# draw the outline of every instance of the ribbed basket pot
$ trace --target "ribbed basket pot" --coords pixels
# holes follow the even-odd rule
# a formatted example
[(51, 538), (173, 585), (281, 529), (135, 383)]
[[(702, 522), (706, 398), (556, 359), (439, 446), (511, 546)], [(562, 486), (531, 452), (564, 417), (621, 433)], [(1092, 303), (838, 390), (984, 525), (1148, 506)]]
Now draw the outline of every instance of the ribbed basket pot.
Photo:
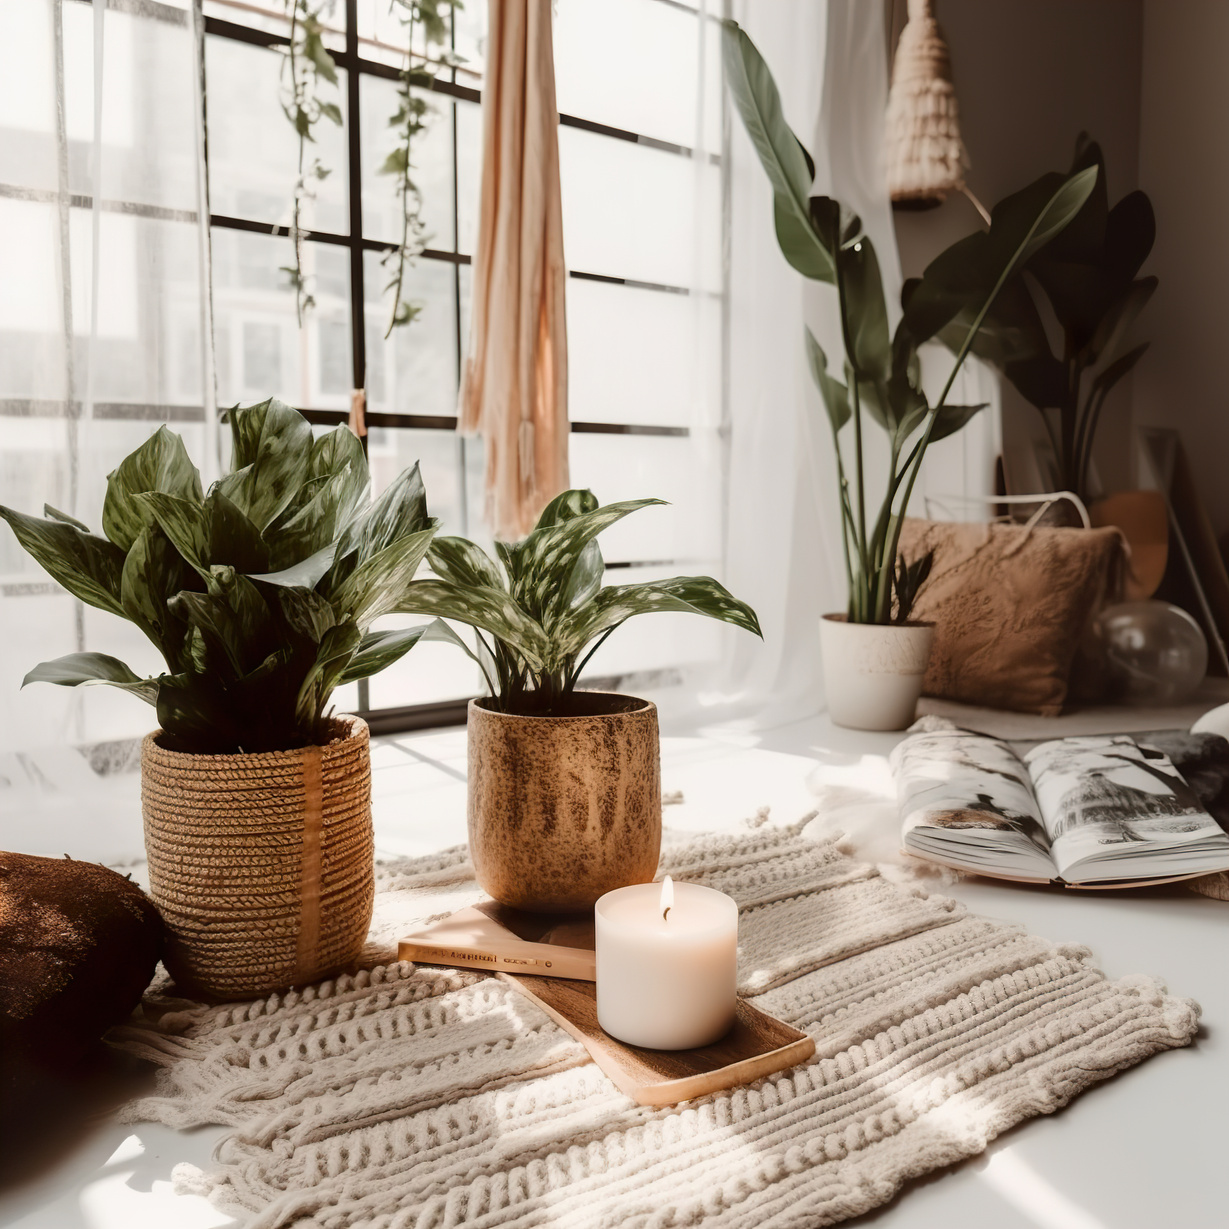
[(239, 999), (322, 978), (354, 962), (363, 947), (372, 915), (374, 880), (369, 730), (360, 718), (334, 719), (325, 745), (268, 753), (208, 755), (182, 754), (159, 745), (160, 731), (146, 737), (142, 749), (142, 804), (152, 897), (164, 919), (167, 935), (166, 965), (180, 987), (221, 999)]
[(656, 707), (653, 703), (612, 693), (582, 692), (575, 695), (579, 716), (533, 717), (494, 712), (483, 699), (471, 701), (468, 712), (468, 831), (471, 856), (479, 885), (496, 900), (516, 908), (542, 912), (570, 912), (590, 909), (599, 896), (617, 887), (651, 881), (657, 869), (661, 839), (660, 749)]

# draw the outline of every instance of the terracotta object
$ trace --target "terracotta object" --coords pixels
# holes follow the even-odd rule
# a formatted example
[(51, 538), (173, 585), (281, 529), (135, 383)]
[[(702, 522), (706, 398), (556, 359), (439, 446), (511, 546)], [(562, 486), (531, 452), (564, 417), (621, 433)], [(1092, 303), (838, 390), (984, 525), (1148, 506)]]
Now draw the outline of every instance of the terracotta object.
[(332, 721), (332, 738), (323, 745), (270, 753), (198, 755), (170, 751), (159, 743), (159, 731), (146, 737), (142, 749), (142, 802), (152, 898), (162, 915), (167, 931), (164, 961), (178, 984), (191, 992), (223, 999), (247, 998), (291, 985), (311, 983), (355, 962), (366, 939), (375, 897), (368, 727), (360, 718)]
[(531, 717), (494, 712), (484, 698), (470, 701), (468, 727), (468, 830), (471, 855), (479, 885), (494, 899), (515, 908), (540, 912), (571, 912), (590, 909), (600, 895), (617, 887), (651, 881), (657, 869), (661, 836), (660, 756), (657, 711), (654, 703), (609, 693), (583, 692), (575, 694), (577, 715), (561, 717)]
[(1095, 503), (1088, 510), (1093, 527), (1113, 526), (1120, 530), (1127, 543), (1129, 554), (1129, 565), (1124, 584), (1124, 600), (1135, 601), (1152, 597), (1160, 586), (1168, 562), (1168, 514), (1164, 496), (1160, 491), (1137, 490), (1117, 493)]
[(934, 636), (934, 624), (918, 622), (886, 625), (849, 623), (844, 614), (827, 614), (819, 620), (827, 705), (830, 718), (837, 726), (865, 730), (901, 730), (914, 720)]

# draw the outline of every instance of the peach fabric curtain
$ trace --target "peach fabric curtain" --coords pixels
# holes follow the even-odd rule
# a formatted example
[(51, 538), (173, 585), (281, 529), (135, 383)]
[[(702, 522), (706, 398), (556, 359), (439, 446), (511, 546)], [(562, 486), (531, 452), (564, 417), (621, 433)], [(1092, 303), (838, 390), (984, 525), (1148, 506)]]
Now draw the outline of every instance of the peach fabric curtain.
[(484, 144), (479, 225), (474, 266), (473, 305), (469, 348), (460, 388), (458, 430), (484, 437), (486, 452), (485, 492), (488, 523), (497, 537), (509, 541), (528, 533), (545, 504), (568, 485), (567, 363), (563, 237), (550, 0), (489, 0), (489, 37), (483, 98)]

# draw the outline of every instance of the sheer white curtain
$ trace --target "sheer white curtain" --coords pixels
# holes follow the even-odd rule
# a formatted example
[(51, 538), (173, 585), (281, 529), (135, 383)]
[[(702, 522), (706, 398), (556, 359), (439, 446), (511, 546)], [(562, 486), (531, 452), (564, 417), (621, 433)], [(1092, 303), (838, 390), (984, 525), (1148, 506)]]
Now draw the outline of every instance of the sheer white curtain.
[[(846, 594), (835, 462), (830, 431), (806, 365), (802, 326), (807, 323), (830, 356), (844, 354), (832, 288), (804, 280), (780, 255), (773, 226), (771, 193), (758, 159), (736, 115), (731, 119), (728, 372), (729, 436), (729, 525), (725, 568), (729, 588), (755, 605), (764, 628), (764, 643), (729, 635), (724, 673), (705, 700), (714, 719), (734, 714), (766, 727), (818, 712), (824, 705), (817, 622), (822, 613), (844, 609)], [(859, 0), (736, 0), (733, 16), (753, 39), (775, 76), (788, 123), (808, 146), (816, 164), (815, 192), (837, 198), (860, 215), (878, 253), (892, 328), (897, 323), (902, 276), (881, 154), (889, 72), (883, 6)], [(996, 421), (987, 414), (974, 432), (967, 431), (931, 450), (915, 495), (913, 513), (922, 516), (924, 493), (987, 491), (997, 442)], [(873, 428), (867, 434), (868, 494), (884, 489), (887, 444)], [(994, 383), (983, 370), (972, 368), (960, 380), (952, 400), (990, 400)], [(939, 350), (923, 359), (923, 370), (942, 381), (951, 359)]]
[[(216, 466), (216, 413), (209, 331), (208, 235), (205, 225), (198, 14), (189, 0), (0, 0), (0, 229), (5, 271), (0, 281), (0, 503), (41, 516), (45, 501), (99, 531), (106, 474), (164, 421), (183, 434), (207, 482)], [(42, 684), (19, 690), (24, 673), (39, 661), (82, 649), (111, 653), (142, 673), (159, 669), (159, 658), (132, 625), (86, 606), (64, 593), (18, 545), (7, 525), (0, 528), (0, 810), (31, 808), (44, 785), (81, 789), (92, 781), (90, 764), (70, 748), (130, 740), (156, 724), (151, 708), (108, 688), (65, 689)]]

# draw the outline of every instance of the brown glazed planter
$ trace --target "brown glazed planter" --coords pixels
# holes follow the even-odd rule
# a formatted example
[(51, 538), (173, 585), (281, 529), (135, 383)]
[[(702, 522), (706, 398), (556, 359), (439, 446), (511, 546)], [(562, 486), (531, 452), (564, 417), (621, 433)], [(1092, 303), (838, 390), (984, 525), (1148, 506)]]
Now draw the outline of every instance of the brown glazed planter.
[(654, 703), (610, 693), (582, 692), (575, 695), (577, 715), (559, 717), (520, 716), (491, 711), (485, 699), (471, 700), (468, 713), (468, 830), (471, 855), (479, 885), (497, 901), (519, 909), (551, 913), (587, 910), (604, 893), (620, 886), (651, 881), (657, 869), (661, 837), (660, 757), (657, 712)]
[(159, 731), (147, 736), (142, 746), (142, 799), (151, 896), (164, 919), (166, 934), (164, 961), (179, 987), (216, 999), (242, 999), (329, 976), (355, 961), (363, 948), (372, 914), (374, 879), (369, 732), (361, 718), (333, 719), (324, 745), (266, 753), (200, 755), (177, 752), (162, 745)]

